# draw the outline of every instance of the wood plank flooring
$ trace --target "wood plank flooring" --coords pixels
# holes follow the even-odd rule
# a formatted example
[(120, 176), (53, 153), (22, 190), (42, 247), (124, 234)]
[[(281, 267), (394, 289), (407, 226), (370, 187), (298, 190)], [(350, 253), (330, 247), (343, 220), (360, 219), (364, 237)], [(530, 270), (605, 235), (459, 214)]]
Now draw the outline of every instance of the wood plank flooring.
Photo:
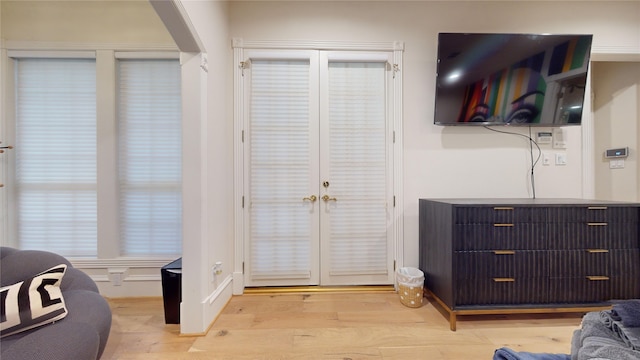
[(358, 360), (363, 359), (427, 359), (432, 360), (457, 359), (491, 359), (496, 348), (506, 346), (519, 351), (558, 353), (569, 353), (572, 332), (579, 327), (582, 314), (496, 315), (460, 316), (456, 332), (449, 331), (448, 319), (432, 299), (419, 308), (409, 308), (400, 303), (398, 295), (392, 292), (353, 293), (337, 292), (333, 293), (312, 293), (244, 295), (233, 297), (205, 336), (195, 337), (179, 336), (179, 325), (165, 325), (162, 298), (109, 299), (113, 314), (112, 331), (102, 359), (150, 360), (179, 359), (243, 360), (300, 359)]

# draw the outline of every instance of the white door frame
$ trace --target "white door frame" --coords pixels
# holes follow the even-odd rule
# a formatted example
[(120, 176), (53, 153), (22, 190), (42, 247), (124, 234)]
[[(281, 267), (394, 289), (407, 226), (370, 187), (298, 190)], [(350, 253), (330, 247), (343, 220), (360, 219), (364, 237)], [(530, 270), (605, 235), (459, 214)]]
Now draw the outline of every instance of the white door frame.
[(236, 38), (232, 42), (234, 54), (233, 64), (234, 68), (234, 239), (233, 293), (237, 295), (242, 294), (245, 288), (244, 279), (245, 243), (246, 239), (244, 217), (245, 198), (244, 193), (244, 166), (245, 103), (243, 85), (244, 49), (298, 50), (334, 50), (357, 51), (393, 51), (393, 63), (394, 79), (393, 90), (394, 112), (392, 121), (394, 142), (393, 147), (393, 183), (394, 205), (392, 213), (394, 255), (396, 269), (404, 264), (404, 246), (402, 212), (403, 206), (403, 197), (402, 118), (402, 58), (404, 47), (404, 42), (369, 42), (363, 43), (353, 42), (297, 41), (246, 41)]

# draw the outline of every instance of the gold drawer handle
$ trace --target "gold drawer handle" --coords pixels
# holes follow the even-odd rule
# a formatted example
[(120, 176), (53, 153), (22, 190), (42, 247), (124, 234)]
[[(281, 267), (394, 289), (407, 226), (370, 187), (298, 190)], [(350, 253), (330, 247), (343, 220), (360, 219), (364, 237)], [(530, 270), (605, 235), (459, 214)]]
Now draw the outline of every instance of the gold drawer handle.
[(588, 210), (606, 210), (609, 208), (606, 206), (592, 206), (588, 207)]
[(605, 276), (587, 276), (587, 279), (590, 281), (608, 281), (609, 279), (609, 277)]
[(515, 224), (505, 223), (494, 223), (494, 227), (513, 227), (514, 225)]
[(513, 278), (493, 278), (492, 280), (495, 282), (515, 282), (515, 279)]
[(589, 253), (607, 253), (610, 251), (607, 249), (587, 249), (586, 251)]
[(515, 251), (513, 250), (495, 250), (492, 252), (496, 255), (514, 255), (515, 253)]
[(492, 209), (497, 210), (514, 210), (514, 208), (512, 207), (495, 207)]
[(593, 223), (589, 223), (586, 225), (591, 226), (607, 226), (608, 224), (609, 223), (603, 222), (597, 222), (599, 223), (594, 222)]

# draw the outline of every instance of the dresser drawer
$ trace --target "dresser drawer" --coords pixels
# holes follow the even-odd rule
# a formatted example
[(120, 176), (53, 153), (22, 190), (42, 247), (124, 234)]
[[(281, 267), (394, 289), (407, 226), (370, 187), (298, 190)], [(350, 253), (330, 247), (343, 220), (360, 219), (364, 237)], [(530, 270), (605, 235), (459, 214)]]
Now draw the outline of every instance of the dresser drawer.
[(508, 224), (519, 223), (544, 222), (548, 219), (546, 209), (542, 208), (503, 206), (483, 206), (481, 207), (457, 207), (454, 211), (455, 224)]
[(512, 224), (479, 224), (457, 225), (453, 227), (454, 235), (453, 246), (455, 251), (491, 250), (498, 249), (521, 250), (539, 250), (547, 248), (547, 225), (542, 223), (516, 223)]
[(591, 205), (592, 206), (570, 207), (552, 207), (548, 209), (549, 221), (562, 223), (571, 222), (596, 222), (637, 223), (639, 220), (639, 207), (623, 207), (613, 206)]
[(615, 249), (611, 250), (603, 249), (589, 249), (587, 250), (551, 251), (549, 253), (550, 276), (555, 277), (576, 276), (574, 277), (597, 276), (638, 276), (640, 259), (640, 251), (637, 249)]
[(548, 300), (548, 278), (517, 278), (496, 278), (464, 279), (457, 282), (456, 293), (456, 304), (461, 305), (505, 305), (528, 304), (546, 303)]
[(549, 231), (549, 249), (555, 250), (568, 249), (589, 249), (600, 248), (617, 249), (638, 248), (638, 223), (620, 223), (594, 222), (582, 223), (570, 222), (565, 224), (557, 223), (552, 223), (548, 225)]
[(456, 270), (456, 278), (459, 280), (465, 279), (486, 278), (518, 278), (541, 277), (548, 276), (549, 268), (548, 252), (544, 251), (509, 250), (494, 250), (492, 251), (466, 251), (456, 252), (453, 265)]
[(609, 277), (590, 277), (582, 276), (580, 277), (565, 277), (557, 278), (551, 277), (549, 281), (549, 290), (553, 297), (553, 302), (564, 303), (580, 303), (599, 302), (611, 300), (612, 296), (611, 290), (613, 279)]

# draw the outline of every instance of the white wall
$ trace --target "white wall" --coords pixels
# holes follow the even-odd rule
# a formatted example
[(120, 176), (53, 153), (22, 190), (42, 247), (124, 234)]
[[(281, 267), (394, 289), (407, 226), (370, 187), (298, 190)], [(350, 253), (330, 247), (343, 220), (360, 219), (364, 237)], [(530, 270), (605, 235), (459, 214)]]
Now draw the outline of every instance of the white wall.
[[(640, 62), (595, 62), (592, 67), (592, 81), (594, 92), (594, 114), (596, 163), (596, 197), (604, 199), (634, 201), (640, 201), (640, 169), (638, 165), (638, 147), (640, 140)], [(630, 156), (624, 160), (624, 168), (610, 168), (610, 160), (603, 157), (604, 150), (629, 146)]]
[[(477, 128), (446, 128), (433, 126), (433, 116), (437, 37), (438, 32), (457, 32), (594, 33), (594, 49), (607, 52), (640, 52), (640, 2), (561, 2), (531, 1), (497, 2), (418, 1), (340, 2), (305, 2), (235, 1), (230, 3), (230, 36), (249, 40), (312, 40), (401, 41), (405, 42), (404, 63), (402, 67), (404, 106), (404, 220), (405, 266), (418, 266), (418, 199), (429, 197), (528, 197), (532, 195), (528, 178), (529, 158), (528, 142), (518, 137), (496, 134)], [(546, 146), (542, 149), (552, 155), (559, 151), (567, 155), (567, 166), (538, 166), (536, 172), (536, 195), (541, 198), (554, 197), (583, 198), (582, 133), (580, 127), (565, 128), (567, 150), (557, 150)], [(508, 129), (524, 133), (527, 129)]]
[(10, 41), (69, 44), (97, 44), (119, 46), (130, 44), (137, 45), (144, 44), (148, 47), (156, 44), (161, 45), (175, 45), (169, 34), (149, 3), (145, 1), (58, 1), (2, 0), (2, 35), (5, 40)]
[[(232, 296), (233, 246), (233, 131), (232, 115), (227, 106), (232, 100), (230, 87), (231, 81), (231, 63), (232, 53), (228, 34), (227, 2), (183, 1), (182, 5), (207, 53), (207, 71), (204, 77), (183, 83), (183, 98), (186, 90), (190, 94), (183, 99), (184, 110), (188, 112), (184, 117), (184, 128), (192, 129), (192, 140), (185, 138), (189, 153), (184, 152), (185, 176), (192, 177), (195, 171), (200, 178), (199, 189), (188, 189), (189, 184), (185, 184), (185, 194), (200, 196), (199, 208), (185, 204), (185, 210), (200, 218), (200, 222), (194, 222), (185, 215), (185, 237), (183, 241), (183, 297), (181, 319), (181, 332), (191, 334), (204, 332)], [(213, 276), (211, 269), (216, 262), (222, 262), (222, 274)], [(193, 123), (199, 121), (190, 116), (199, 105), (199, 115), (205, 120), (199, 126)], [(190, 225), (199, 226), (200, 230), (190, 229)], [(193, 94), (193, 90), (200, 90), (200, 100), (197, 93)], [(195, 151), (195, 159), (188, 156)], [(183, 63), (183, 76), (186, 67)], [(195, 148), (194, 144), (198, 144), (199, 150)]]

